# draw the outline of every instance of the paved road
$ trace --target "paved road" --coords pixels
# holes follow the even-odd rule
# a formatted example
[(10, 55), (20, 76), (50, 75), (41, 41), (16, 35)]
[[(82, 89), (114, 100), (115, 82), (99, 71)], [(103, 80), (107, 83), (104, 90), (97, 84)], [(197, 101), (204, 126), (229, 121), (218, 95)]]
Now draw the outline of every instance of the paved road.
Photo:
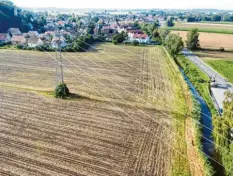
[(233, 85), (230, 83), (222, 76), (209, 66), (203, 61), (198, 57), (195, 55), (190, 51), (186, 49), (184, 49), (182, 53), (191, 61), (196, 65), (212, 79), (210, 80), (214, 80), (213, 84), (212, 82), (211, 90), (214, 96), (213, 98), (215, 99), (218, 107), (219, 107), (219, 111), (222, 111), (223, 106), (224, 94), (227, 90), (233, 91)]

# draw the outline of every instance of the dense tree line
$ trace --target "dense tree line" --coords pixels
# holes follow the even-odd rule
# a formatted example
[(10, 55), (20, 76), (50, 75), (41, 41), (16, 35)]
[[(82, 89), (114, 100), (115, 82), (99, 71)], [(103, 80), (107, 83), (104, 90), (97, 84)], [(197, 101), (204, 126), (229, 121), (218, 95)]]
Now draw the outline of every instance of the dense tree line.
[(214, 14), (210, 15), (204, 14), (200, 14), (196, 15), (188, 15), (186, 18), (187, 22), (191, 22), (204, 21), (209, 21), (218, 22), (222, 21), (229, 22), (233, 22), (233, 15), (227, 14)]
[(179, 51), (182, 51), (184, 47), (184, 44), (181, 37), (179, 35), (170, 33), (169, 29), (167, 28), (161, 28), (158, 30), (159, 36), (161, 39), (162, 43), (167, 49), (172, 56), (175, 57), (181, 52)]
[(71, 40), (68, 44), (63, 50), (69, 52), (83, 52), (89, 49), (91, 44), (92, 45), (95, 41), (93, 37), (92, 36), (92, 35), (88, 34), (84, 36), (81, 36), (73, 40), (73, 41)]

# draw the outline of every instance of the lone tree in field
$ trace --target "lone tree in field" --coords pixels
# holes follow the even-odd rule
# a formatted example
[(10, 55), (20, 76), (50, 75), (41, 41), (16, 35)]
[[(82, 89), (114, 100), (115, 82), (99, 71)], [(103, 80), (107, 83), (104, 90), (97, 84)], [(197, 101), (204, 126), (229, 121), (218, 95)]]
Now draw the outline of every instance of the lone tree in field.
[(56, 98), (60, 98), (64, 99), (68, 97), (70, 94), (69, 90), (66, 85), (65, 83), (61, 83), (59, 84), (58, 84), (54, 92)]
[(169, 34), (166, 39), (165, 42), (165, 46), (173, 57), (175, 57), (179, 52), (183, 50), (184, 44), (181, 37), (179, 35), (175, 34)]
[(188, 49), (194, 50), (199, 48), (200, 46), (199, 40), (199, 36), (198, 29), (192, 29), (188, 32), (187, 36), (187, 40), (186, 43)]

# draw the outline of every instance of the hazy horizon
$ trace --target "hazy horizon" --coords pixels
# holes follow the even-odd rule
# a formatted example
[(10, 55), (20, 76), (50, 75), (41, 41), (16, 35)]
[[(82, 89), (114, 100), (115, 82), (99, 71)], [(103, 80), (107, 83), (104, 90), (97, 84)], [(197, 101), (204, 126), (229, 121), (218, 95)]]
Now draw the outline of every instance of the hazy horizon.
[(36, 1), (26, 0), (12, 0), (16, 5), (20, 7), (33, 8), (76, 8), (84, 9), (82, 8), (97, 9), (154, 9), (208, 9), (231, 10), (233, 10), (233, 1), (231, 0), (224, 0), (220, 1), (214, 0), (215, 1), (207, 0), (203, 1), (203, 0), (190, 1), (182, 0), (178, 0), (174, 1), (170, 0), (165, 0), (161, 1), (155, 0), (146, 0), (138, 2), (130, 0), (126, 1), (123, 0), (113, 1), (110, 2), (106, 0), (91, 1), (91, 0), (82, 1), (70, 0), (63, 1), (45, 0)]

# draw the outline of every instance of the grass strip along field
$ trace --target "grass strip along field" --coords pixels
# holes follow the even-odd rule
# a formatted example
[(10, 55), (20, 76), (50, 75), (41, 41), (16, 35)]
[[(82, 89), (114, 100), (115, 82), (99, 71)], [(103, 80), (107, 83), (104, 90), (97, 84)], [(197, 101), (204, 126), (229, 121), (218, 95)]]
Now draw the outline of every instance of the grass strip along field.
[(213, 33), (228, 34), (233, 34), (233, 25), (229, 24), (225, 24), (207, 23), (188, 23), (176, 22), (174, 27), (170, 27), (169, 29), (171, 30), (180, 31), (188, 31), (193, 28), (197, 28), (199, 32)]
[[(195, 65), (183, 55), (177, 55), (179, 56), (175, 59), (178, 65), (182, 68), (189, 79), (196, 89), (200, 94), (203, 98), (207, 104), (213, 116), (217, 116), (217, 111), (214, 105), (210, 95), (209, 86), (209, 77), (203, 72)], [(193, 124), (194, 128), (196, 128), (196, 132), (194, 135), (195, 140), (196, 144), (199, 148), (202, 148), (201, 139), (201, 126), (197, 125), (194, 120), (199, 120), (199, 122), (201, 118), (201, 114), (195, 111), (194, 111), (192, 115), (193, 119), (191, 120)], [(212, 175), (213, 173), (213, 169), (210, 165), (208, 161), (206, 156), (204, 154), (200, 154), (203, 162), (205, 166), (204, 168), (207, 173), (207, 175)], [(194, 106), (196, 106), (196, 109), (200, 108), (198, 104), (194, 101)]]
[[(65, 81), (72, 92), (80, 95), (83, 98), (70, 100), (58, 100), (40, 93), (42, 92), (51, 92), (55, 86), (56, 74), (55, 68), (59, 66), (55, 61), (43, 52), (0, 50), (0, 104), (1, 110), (0, 127), (1, 131), (0, 140), (1, 161), (0, 166), (0, 174), (17, 175), (94, 175), (98, 176), (105, 175), (141, 175), (189, 175), (194, 171), (196, 176), (203, 175), (203, 165), (193, 158), (188, 159), (186, 139), (186, 117), (191, 111), (185, 105), (189, 93), (176, 65), (169, 58), (162, 47), (139, 47), (125, 46), (131, 53), (122, 52), (122, 50), (110, 44), (97, 45), (98, 50), (85, 53), (64, 53), (64, 67), (70, 70), (65, 69)], [(146, 132), (142, 127), (146, 127), (150, 132)], [(69, 63), (65, 58), (69, 59), (73, 64)], [(50, 53), (53, 57), (57, 54)], [(104, 54), (103, 51), (110, 55)]]
[(215, 60), (206, 60), (205, 62), (215, 69), (215, 70), (227, 79), (232, 83), (233, 83), (233, 61), (216, 60)]
[(179, 64), (194, 86), (198, 91), (206, 102), (211, 111), (212, 114), (217, 114), (216, 108), (215, 107), (212, 101), (210, 94), (209, 88), (209, 84), (210, 80), (208, 76), (203, 72), (195, 65), (183, 55), (179, 55), (176, 60), (178, 64)]

